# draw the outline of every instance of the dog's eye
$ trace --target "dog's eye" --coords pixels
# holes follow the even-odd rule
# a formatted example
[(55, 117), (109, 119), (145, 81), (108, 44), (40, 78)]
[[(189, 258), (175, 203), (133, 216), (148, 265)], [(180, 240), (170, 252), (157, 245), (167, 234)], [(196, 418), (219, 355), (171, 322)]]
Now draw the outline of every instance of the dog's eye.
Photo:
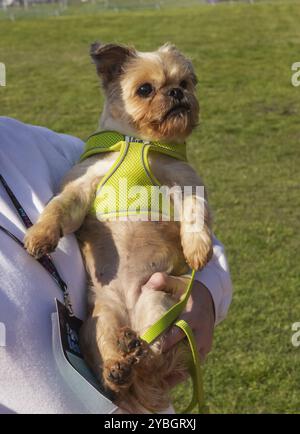
[(187, 81), (186, 80), (182, 80), (180, 83), (180, 87), (184, 89), (186, 89), (188, 85)]
[(147, 97), (151, 94), (153, 90), (153, 86), (149, 83), (145, 83), (139, 87), (137, 91), (137, 94), (142, 97)]

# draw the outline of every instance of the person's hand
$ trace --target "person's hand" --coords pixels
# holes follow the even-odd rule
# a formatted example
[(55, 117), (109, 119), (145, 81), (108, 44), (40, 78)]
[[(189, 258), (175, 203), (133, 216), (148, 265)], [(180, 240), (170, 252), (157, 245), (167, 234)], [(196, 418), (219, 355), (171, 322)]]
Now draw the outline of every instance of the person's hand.
[[(211, 351), (212, 345), (215, 319), (214, 306), (210, 291), (201, 283), (194, 280), (192, 291), (186, 307), (184, 311), (179, 318), (185, 320), (193, 330), (200, 357), (203, 361), (208, 353)], [(143, 290), (149, 289), (170, 292), (179, 299), (186, 289), (188, 282), (188, 278), (172, 276), (162, 273), (157, 272), (151, 276), (144, 286)], [(186, 336), (179, 327), (173, 326), (166, 332), (163, 341), (163, 351), (166, 352)], [(177, 383), (184, 380), (185, 378), (172, 377), (168, 379), (171, 387)]]

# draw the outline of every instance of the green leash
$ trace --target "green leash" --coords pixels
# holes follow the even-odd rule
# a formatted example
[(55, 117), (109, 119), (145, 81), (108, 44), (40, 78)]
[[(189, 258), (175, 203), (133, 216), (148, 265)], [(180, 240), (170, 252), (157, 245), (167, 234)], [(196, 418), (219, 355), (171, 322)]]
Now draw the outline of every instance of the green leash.
[(189, 413), (197, 404), (199, 413), (209, 412), (204, 403), (203, 383), (200, 358), (193, 333), (189, 325), (183, 320), (176, 320), (186, 306), (189, 297), (191, 293), (193, 282), (194, 282), (195, 270), (193, 270), (188, 286), (180, 301), (174, 305), (156, 322), (140, 337), (149, 344), (153, 343), (170, 325), (174, 324), (184, 332), (187, 338), (191, 350), (192, 358), (192, 362), (190, 368), (190, 372), (193, 383), (193, 396), (191, 402), (188, 407), (183, 413)]

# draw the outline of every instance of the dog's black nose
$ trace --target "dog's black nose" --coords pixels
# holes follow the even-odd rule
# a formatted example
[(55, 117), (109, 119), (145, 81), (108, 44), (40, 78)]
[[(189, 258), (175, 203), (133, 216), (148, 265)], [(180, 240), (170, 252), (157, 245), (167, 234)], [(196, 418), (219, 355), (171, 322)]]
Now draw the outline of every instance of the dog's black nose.
[(168, 95), (175, 99), (179, 101), (181, 101), (184, 97), (183, 91), (179, 88), (173, 88), (169, 91)]

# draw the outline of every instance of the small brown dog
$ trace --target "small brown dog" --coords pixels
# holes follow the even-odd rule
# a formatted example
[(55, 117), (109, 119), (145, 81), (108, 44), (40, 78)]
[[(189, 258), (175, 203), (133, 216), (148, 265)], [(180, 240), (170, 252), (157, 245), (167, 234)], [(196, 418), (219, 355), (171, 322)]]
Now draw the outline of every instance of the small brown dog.
[[(129, 412), (160, 411), (169, 405), (169, 388), (166, 378), (171, 374), (185, 370), (185, 346), (181, 344), (167, 353), (162, 354), (159, 340), (149, 347), (138, 337), (177, 301), (175, 293), (157, 291), (141, 291), (142, 285), (157, 271), (180, 275), (186, 273), (189, 266), (195, 269), (201, 269), (211, 257), (212, 249), (210, 214), (206, 200), (201, 200), (194, 194), (184, 197), (182, 221), (142, 221), (131, 219), (123, 221), (101, 221), (89, 213), (99, 183), (118, 157), (118, 152), (106, 152), (88, 158), (76, 165), (66, 177), (62, 190), (46, 207), (37, 222), (27, 233), (25, 240), (26, 249), (34, 256), (38, 257), (55, 249), (61, 236), (75, 232), (79, 240), (90, 281), (88, 296), (88, 315), (82, 330), (81, 343), (86, 360), (96, 374), (116, 394), (116, 402)], [(132, 48), (113, 44), (92, 44), (91, 55), (101, 79), (106, 99), (100, 122), (100, 130), (114, 131), (148, 141), (163, 141), (174, 146), (185, 141), (198, 122), (199, 106), (195, 95), (196, 77), (191, 63), (174, 46), (167, 44), (152, 53), (141, 53)], [(170, 186), (203, 186), (202, 181), (188, 163), (157, 152), (150, 152), (148, 161), (152, 172), (162, 185)], [(202, 223), (196, 230), (191, 230), (196, 215)]]

